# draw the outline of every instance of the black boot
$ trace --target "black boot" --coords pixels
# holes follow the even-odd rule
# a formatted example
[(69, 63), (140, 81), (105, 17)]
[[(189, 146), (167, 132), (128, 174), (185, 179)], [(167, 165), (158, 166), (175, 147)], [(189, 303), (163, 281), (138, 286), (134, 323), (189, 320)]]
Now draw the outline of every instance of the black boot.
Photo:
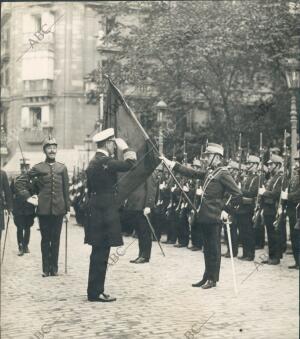
[(207, 281), (206, 277), (205, 279), (204, 277), (202, 280), (197, 283), (193, 284), (192, 283), (192, 287), (200, 287), (204, 285)]
[(22, 244), (19, 244), (19, 249), (18, 256), (23, 256), (24, 254), (24, 250)]

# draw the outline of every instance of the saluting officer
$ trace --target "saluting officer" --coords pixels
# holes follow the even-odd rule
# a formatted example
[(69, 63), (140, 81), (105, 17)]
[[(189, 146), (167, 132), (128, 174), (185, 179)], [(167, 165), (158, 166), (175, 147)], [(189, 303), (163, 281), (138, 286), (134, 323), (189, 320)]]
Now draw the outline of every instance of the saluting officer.
[[(70, 207), (69, 198), (69, 180), (66, 166), (62, 163), (56, 161), (57, 147), (57, 143), (55, 139), (49, 136), (44, 142), (43, 146), (43, 150), (46, 156), (45, 161), (34, 165), (27, 175), (20, 176), (16, 181), (15, 186), (18, 193), (30, 203), (37, 207), (37, 214), (39, 221), (41, 236), (41, 247), (42, 257), (43, 277), (54, 276), (58, 276), (58, 262), (60, 237), (64, 215), (68, 220)], [(34, 196), (29, 189), (28, 184), (28, 178), (33, 181), (34, 189)]]
[[(89, 200), (89, 213), (87, 222), (85, 225), (85, 242), (92, 246), (92, 251), (90, 257), (90, 261), (87, 294), (88, 300), (92, 302), (111, 302), (117, 300), (104, 292), (104, 286), (108, 260), (111, 246), (116, 247), (123, 245), (121, 233), (121, 226), (117, 200), (117, 194), (118, 172), (125, 172), (130, 170), (136, 162), (136, 153), (129, 150), (125, 141), (119, 138), (115, 138), (114, 129), (109, 128), (98, 133), (93, 137), (93, 141), (97, 144), (97, 150), (95, 155), (90, 162), (86, 171), (87, 175), (87, 184)], [(124, 160), (120, 160), (114, 159), (115, 152), (117, 147), (124, 153)]]
[[(10, 186), (13, 196), (13, 212), (14, 222), (17, 228), (17, 239), (19, 252), (18, 253), (19, 256), (23, 256), (25, 253), (29, 253), (29, 249), (28, 246), (30, 238), (30, 227), (34, 224), (35, 212), (35, 207), (19, 196), (15, 188), (15, 181), (18, 177), (12, 181)], [(20, 159), (21, 175), (26, 176), (29, 169), (29, 163), (24, 159)], [(30, 180), (27, 175), (27, 181), (28, 189), (33, 195), (32, 188), (32, 184)]]
[(232, 202), (238, 202), (241, 197), (241, 191), (226, 168), (221, 166), (224, 152), (223, 146), (213, 143), (208, 143), (204, 154), (207, 164), (207, 170), (197, 170), (189, 168), (167, 159), (163, 155), (161, 158), (169, 167), (186, 176), (200, 179), (204, 178), (203, 190), (201, 203), (198, 216), (202, 227), (203, 235), (205, 270), (203, 277), (201, 281), (192, 286), (206, 289), (214, 287), (219, 279), (219, 275), (221, 258), (221, 243), (220, 239), (221, 223), (221, 216), (224, 205), (223, 202), (224, 194), (226, 191), (232, 195)]

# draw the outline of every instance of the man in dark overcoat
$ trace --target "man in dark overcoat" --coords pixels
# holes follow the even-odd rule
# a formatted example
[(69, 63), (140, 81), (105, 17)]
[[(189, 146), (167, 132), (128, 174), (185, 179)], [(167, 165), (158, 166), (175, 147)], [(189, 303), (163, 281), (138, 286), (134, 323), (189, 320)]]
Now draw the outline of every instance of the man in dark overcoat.
[[(130, 170), (136, 162), (136, 152), (130, 151), (125, 141), (119, 138), (115, 138), (114, 129), (110, 128), (97, 133), (92, 140), (97, 144), (97, 150), (95, 155), (90, 162), (86, 171), (87, 177), (87, 184), (89, 200), (89, 211), (87, 221), (85, 224), (85, 242), (92, 246), (92, 251), (90, 257), (89, 275), (88, 280), (87, 296), (89, 301), (109, 302), (117, 300), (104, 292), (104, 286), (110, 247), (117, 247), (123, 245), (121, 233), (121, 227), (119, 211), (119, 206), (117, 200), (117, 192), (118, 172), (125, 172)], [(117, 148), (123, 153), (124, 160), (116, 160), (115, 155)]]

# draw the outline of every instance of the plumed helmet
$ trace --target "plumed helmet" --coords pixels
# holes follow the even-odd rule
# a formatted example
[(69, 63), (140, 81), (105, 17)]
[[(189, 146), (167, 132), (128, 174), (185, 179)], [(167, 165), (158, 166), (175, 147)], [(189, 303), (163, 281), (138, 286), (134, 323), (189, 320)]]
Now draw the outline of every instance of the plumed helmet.
[(58, 146), (57, 145), (56, 139), (51, 136), (50, 136), (46, 138), (43, 143), (43, 150), (45, 150), (45, 147), (50, 145), (54, 145)]

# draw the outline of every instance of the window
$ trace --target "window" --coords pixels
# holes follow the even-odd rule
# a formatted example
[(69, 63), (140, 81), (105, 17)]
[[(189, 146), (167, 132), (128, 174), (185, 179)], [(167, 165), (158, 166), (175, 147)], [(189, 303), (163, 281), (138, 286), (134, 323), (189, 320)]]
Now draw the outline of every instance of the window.
[(35, 27), (35, 32), (40, 32), (42, 27), (42, 20), (41, 15), (33, 15)]
[(32, 124), (31, 122), (32, 127), (36, 127), (37, 128), (41, 126), (41, 107), (31, 107), (30, 110), (31, 120)]
[(107, 17), (106, 20), (106, 35), (110, 33), (113, 29), (115, 25), (115, 17)]

